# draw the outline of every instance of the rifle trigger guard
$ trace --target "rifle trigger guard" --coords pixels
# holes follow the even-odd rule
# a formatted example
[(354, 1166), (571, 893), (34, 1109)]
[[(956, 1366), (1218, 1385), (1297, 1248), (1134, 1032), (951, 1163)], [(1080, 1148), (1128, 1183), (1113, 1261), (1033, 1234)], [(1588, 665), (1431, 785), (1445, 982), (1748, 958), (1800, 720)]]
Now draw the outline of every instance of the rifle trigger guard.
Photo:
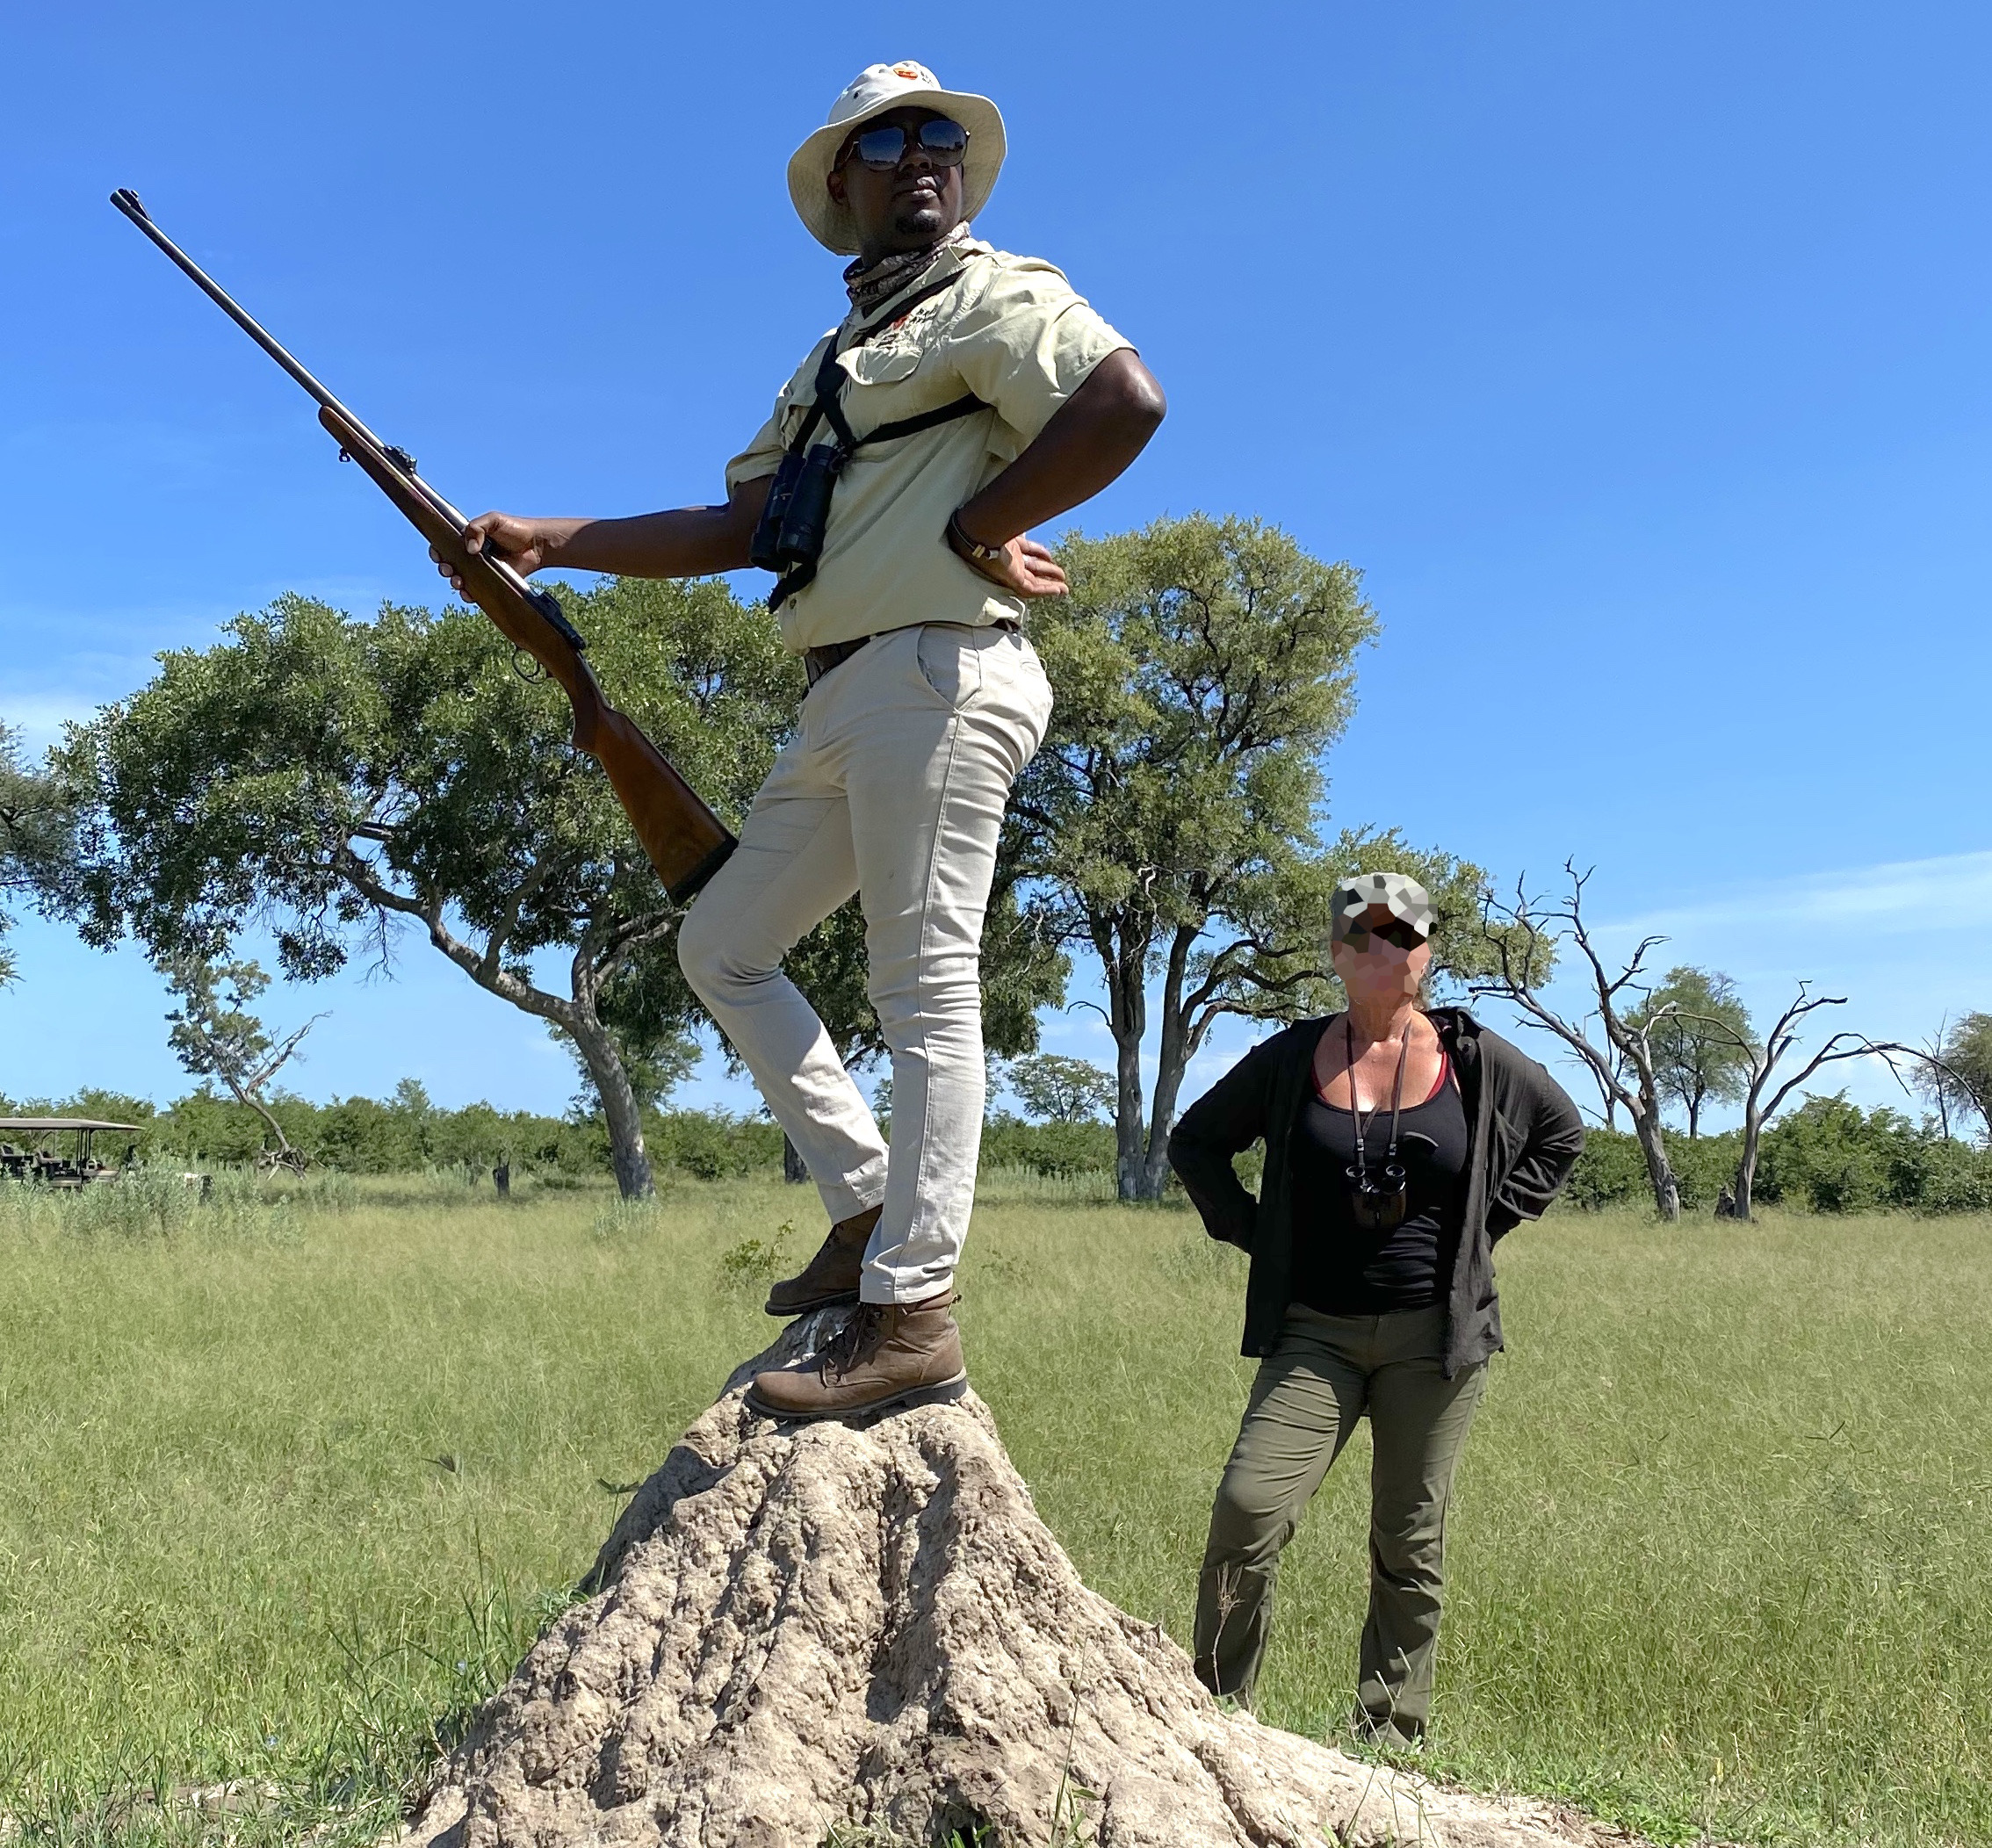
[[(546, 673), (526, 650), (515, 646), (512, 651), (512, 670), (528, 685), (542, 684), (548, 677)], [(529, 661), (531, 665), (530, 668), (525, 665)]]

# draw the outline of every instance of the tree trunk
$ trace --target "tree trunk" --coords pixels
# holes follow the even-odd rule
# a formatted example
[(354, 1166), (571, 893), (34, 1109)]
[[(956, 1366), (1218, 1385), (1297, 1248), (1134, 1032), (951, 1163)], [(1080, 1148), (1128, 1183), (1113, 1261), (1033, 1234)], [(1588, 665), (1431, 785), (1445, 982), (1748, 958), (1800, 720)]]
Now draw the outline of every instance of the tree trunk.
[(783, 1167), (784, 1182), (790, 1184), (801, 1184), (809, 1181), (811, 1178), (807, 1166), (785, 1131), (783, 1139)]
[(264, 1159), (258, 1165), (271, 1167), (286, 1166), (301, 1173), (307, 1160), (292, 1147), (278, 1120), (260, 1097), (249, 1090), (225, 1069), (220, 1075), (239, 1103), (255, 1112), (266, 1126), (276, 1144), (273, 1150), (266, 1148)]
[(1115, 1033), (1118, 1094), (1115, 1123), (1117, 1195), (1122, 1202), (1141, 1199), (1142, 1177), (1145, 1167), (1144, 1132), (1145, 1125), (1139, 1063), (1141, 1038), (1138, 1029), (1130, 1034)]
[[(367, 863), (348, 846), (340, 852), (337, 868), (351, 886), (382, 913), (414, 917), (424, 923), (432, 944), (486, 991), (555, 1026), (572, 1038), (602, 1101), (609, 1132), (612, 1167), (624, 1198), (649, 1198), (655, 1193), (637, 1100), (612, 1039), (596, 1012), (602, 986), (624, 957), (667, 934), (670, 920), (655, 917), (640, 928), (624, 928), (610, 945), (599, 921), (591, 923), (571, 958), (569, 999), (540, 989), (504, 962), (507, 931), (494, 931), (480, 952), (454, 935), (446, 921), (444, 901), (432, 893), (408, 895), (382, 882)], [(541, 873), (536, 870), (527, 884), (536, 884)]]
[(1145, 943), (1130, 957), (1124, 937), (1117, 948), (1103, 932), (1094, 937), (1103, 966), (1109, 1006), (1108, 1023), (1116, 1045), (1117, 1098), (1115, 1116), (1117, 1195), (1124, 1202), (1144, 1198), (1141, 1188), (1145, 1168), (1144, 1116), (1139, 1053), (1145, 1029)]
[(1646, 1163), (1658, 1216), (1669, 1223), (1678, 1221), (1681, 1209), (1678, 1186), (1665, 1149), (1662, 1129), (1656, 1114), (1649, 1109), (1641, 1112), (1635, 1121), (1635, 1128)]
[(611, 1162), (621, 1197), (627, 1199), (650, 1198), (654, 1193), (653, 1178), (646, 1147), (638, 1101), (610, 1039), (597, 1021), (581, 1019), (581, 1009), (575, 1008), (569, 1029), (585, 1062), (603, 1104), (610, 1138)]
[(1132, 1197), (1151, 1202), (1161, 1200), (1168, 1180), (1167, 1141), (1173, 1124), (1181, 1081), (1190, 1051), (1189, 1021), (1183, 1007), (1183, 989), (1189, 952), (1202, 931), (1179, 926), (1172, 946), (1165, 983), (1158, 1072), (1137, 1192)]
[(1752, 1218), (1754, 1177), (1759, 1152), (1761, 1125), (1753, 1108), (1746, 1113), (1740, 1153), (1734, 1185), (1734, 1203), (1731, 1217), (1746, 1222)]

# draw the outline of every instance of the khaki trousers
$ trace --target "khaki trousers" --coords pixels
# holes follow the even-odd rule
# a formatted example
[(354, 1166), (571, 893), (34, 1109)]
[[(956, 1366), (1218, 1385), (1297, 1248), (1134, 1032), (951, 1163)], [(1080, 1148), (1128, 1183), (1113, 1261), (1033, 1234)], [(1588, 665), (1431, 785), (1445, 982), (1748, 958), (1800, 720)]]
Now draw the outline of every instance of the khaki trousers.
[[(807, 1166), (834, 1223), (884, 1202), (860, 1285), (865, 1301), (906, 1303), (947, 1288), (962, 1251), (972, 1203), (986, 1086), (981, 1028), (978, 949), (1009, 787), (1038, 747), (1050, 715), (1052, 693), (1033, 648), (1015, 631), (935, 623), (882, 634), (819, 680), (803, 702), (796, 736), (781, 754), (741, 828), (739, 846), (687, 913), (678, 941), (681, 965)], [(786, 952), (855, 892), (864, 914), (870, 998), (892, 1058), (891, 1149), (816, 1014), (781, 968)]]
[(1278, 1346), (1262, 1362), (1217, 1491), (1199, 1586), (1194, 1642), (1195, 1671), (1211, 1691), (1250, 1701), (1267, 1640), (1279, 1558), (1308, 1503), (1363, 1415), (1370, 1418), (1373, 1439), (1370, 1600), (1360, 1647), (1358, 1706), (1374, 1725), (1416, 1739), (1428, 1722), (1441, 1597), (1445, 1519), (1454, 1469), (1484, 1385), (1484, 1364), (1445, 1379), (1440, 1364), (1446, 1312), (1440, 1308), (1375, 1317), (1326, 1317), (1297, 1304), (1289, 1307)]

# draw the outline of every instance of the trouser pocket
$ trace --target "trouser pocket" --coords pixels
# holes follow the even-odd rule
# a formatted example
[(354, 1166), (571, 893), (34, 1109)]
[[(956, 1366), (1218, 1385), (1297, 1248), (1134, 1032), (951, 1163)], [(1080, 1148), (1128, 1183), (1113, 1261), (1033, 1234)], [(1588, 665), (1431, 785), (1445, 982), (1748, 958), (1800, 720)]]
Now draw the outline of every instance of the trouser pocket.
[(970, 704), (982, 690), (984, 680), (982, 632), (954, 624), (927, 624), (918, 628), (915, 646), (918, 670), (928, 688), (949, 710), (961, 711)]

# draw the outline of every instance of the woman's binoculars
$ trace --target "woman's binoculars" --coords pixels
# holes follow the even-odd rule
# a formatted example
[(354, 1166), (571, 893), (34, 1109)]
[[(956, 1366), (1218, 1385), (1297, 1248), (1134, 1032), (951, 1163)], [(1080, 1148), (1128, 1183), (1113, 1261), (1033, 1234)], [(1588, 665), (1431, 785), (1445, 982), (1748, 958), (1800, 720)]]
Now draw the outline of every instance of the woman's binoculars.
[(1392, 1231), (1404, 1221), (1408, 1206), (1408, 1173), (1401, 1163), (1392, 1160), (1375, 1171), (1352, 1163), (1346, 1168), (1352, 1217), (1357, 1228), (1367, 1231)]

